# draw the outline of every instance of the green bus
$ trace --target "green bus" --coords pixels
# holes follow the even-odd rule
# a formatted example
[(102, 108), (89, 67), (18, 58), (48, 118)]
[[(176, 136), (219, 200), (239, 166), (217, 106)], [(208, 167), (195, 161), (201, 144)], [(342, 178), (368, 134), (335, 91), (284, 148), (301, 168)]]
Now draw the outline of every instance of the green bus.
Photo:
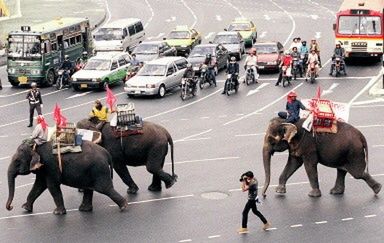
[(58, 70), (62, 64), (65, 55), (68, 55), (70, 60), (74, 62), (78, 61), (84, 51), (92, 54), (92, 38), (89, 20), (85, 18), (59, 18), (54, 20), (32, 26), (22, 26), (20, 31), (13, 31), (8, 34), (7, 57), (7, 66), (8, 80), (12, 86), (16, 86), (27, 85), (34, 81), (41, 86), (51, 86), (55, 82)]

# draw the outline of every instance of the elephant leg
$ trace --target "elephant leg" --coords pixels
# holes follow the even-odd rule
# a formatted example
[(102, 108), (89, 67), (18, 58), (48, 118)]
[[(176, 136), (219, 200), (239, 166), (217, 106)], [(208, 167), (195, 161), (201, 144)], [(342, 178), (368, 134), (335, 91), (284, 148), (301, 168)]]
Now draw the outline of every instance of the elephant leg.
[(83, 196), (83, 200), (79, 208), (79, 211), (89, 212), (93, 210), (92, 202), (93, 194), (93, 190), (85, 189), (82, 191), (84, 192)]
[(345, 178), (347, 171), (343, 169), (339, 169), (338, 167), (337, 172), (337, 178), (335, 184), (335, 186), (330, 190), (330, 194), (343, 194), (345, 189)]
[(176, 176), (174, 177), (167, 173), (162, 169), (162, 165), (163, 163), (152, 162), (157, 160), (149, 160), (147, 163), (147, 171), (151, 173), (161, 179), (165, 184), (166, 188), (168, 188), (172, 187), (174, 183), (175, 183), (177, 178)]
[(310, 182), (310, 184), (312, 188), (308, 195), (311, 197), (319, 197), (321, 196), (321, 192), (319, 188), (318, 176), (317, 165), (317, 156), (311, 155), (313, 156), (308, 156), (308, 157), (304, 159), (304, 164), (306, 172)]
[(31, 212), (33, 211), (33, 204), (35, 201), (47, 188), (46, 182), (44, 177), (42, 176), (37, 175), (36, 178), (35, 182), (30, 192), (27, 197), (27, 201), (22, 206), (26, 211)]
[[(112, 184), (112, 182), (110, 182), (110, 185), (105, 185), (98, 184), (100, 185), (95, 185), (95, 191), (96, 191), (107, 196), (113, 200), (119, 207), (121, 211), (125, 210), (128, 206), (128, 203), (126, 199), (117, 192), (114, 188)], [(101, 182), (99, 183), (103, 183), (105, 182)]]
[(286, 193), (286, 182), (297, 169), (302, 166), (303, 162), (303, 160), (299, 157), (294, 157), (290, 155), (287, 163), (279, 178), (279, 184), (276, 188), (276, 192), (279, 193)]
[(123, 181), (128, 187), (127, 192), (129, 194), (136, 194), (139, 189), (138, 187), (133, 180), (128, 170), (127, 166), (123, 163), (114, 163), (113, 166), (115, 170), (120, 177)]
[(345, 165), (346, 168), (349, 173), (356, 179), (363, 179), (371, 188), (374, 192), (376, 194), (378, 194), (380, 192), (382, 185), (374, 179), (372, 177), (369, 173), (365, 172), (365, 163), (363, 164), (364, 166), (356, 166), (356, 163), (347, 163), (349, 164)]
[(153, 191), (161, 191), (162, 189), (161, 183), (161, 179), (158, 175), (154, 174), (153, 176), (151, 185), (148, 188), (148, 190)]
[(54, 200), (56, 207), (56, 208), (53, 213), (56, 215), (61, 215), (66, 214), (66, 210), (64, 206), (64, 204), (62, 192), (59, 184), (53, 183), (55, 184), (49, 184), (48, 182), (48, 189)]

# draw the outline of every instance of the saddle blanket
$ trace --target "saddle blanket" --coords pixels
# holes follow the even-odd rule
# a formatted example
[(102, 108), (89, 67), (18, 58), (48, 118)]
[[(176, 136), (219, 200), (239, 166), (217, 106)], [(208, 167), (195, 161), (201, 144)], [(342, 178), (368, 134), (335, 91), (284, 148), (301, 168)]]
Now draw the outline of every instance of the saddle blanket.
[[(70, 146), (60, 147), (60, 152), (61, 154), (70, 153), (78, 153), (82, 152), (81, 146), (79, 145), (75, 146)], [(56, 146), (55, 148), (52, 149), (52, 153), (54, 154), (58, 154), (58, 150)]]

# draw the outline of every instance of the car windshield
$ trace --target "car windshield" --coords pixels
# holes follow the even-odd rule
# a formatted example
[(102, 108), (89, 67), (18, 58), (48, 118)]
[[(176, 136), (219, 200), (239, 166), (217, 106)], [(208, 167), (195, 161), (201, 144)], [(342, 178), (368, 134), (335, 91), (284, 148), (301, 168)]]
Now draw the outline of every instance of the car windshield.
[(233, 35), (218, 35), (214, 38), (213, 43), (222, 44), (239, 44), (240, 42), (239, 38), (237, 36)]
[(228, 27), (228, 31), (250, 31), (251, 27), (252, 26), (248, 23), (233, 23)]
[(165, 74), (166, 69), (166, 65), (154, 64), (145, 64), (140, 70), (137, 75), (140, 76), (164, 76)]
[(189, 39), (190, 37), (190, 33), (187, 31), (174, 31), (170, 32), (170, 33), (168, 37), (170, 39)]
[(101, 28), (95, 33), (94, 37), (96, 41), (100, 41), (107, 40), (107, 41), (112, 40), (122, 40), (123, 33), (121, 28)]
[(157, 54), (158, 52), (158, 46), (155, 44), (139, 44), (135, 49), (133, 53), (140, 54)]
[(190, 57), (199, 57), (204, 56), (204, 57), (208, 54), (212, 54), (210, 55), (215, 56), (215, 46), (196, 46), (192, 51), (189, 56)]
[(10, 35), (8, 39), (9, 44), (8, 51), (8, 56), (13, 58), (20, 59), (26, 59), (30, 60), (35, 59), (41, 59), (41, 46), (40, 37), (38, 36), (15, 35), (14, 35)]
[(381, 26), (380, 17), (372, 16), (340, 16), (338, 24), (338, 33), (340, 34), (355, 35), (381, 35), (381, 31), (382, 27)]
[(84, 70), (96, 70), (100, 71), (105, 70), (109, 70), (110, 66), (110, 60), (102, 59), (90, 59), (87, 63), (84, 68)]
[(276, 45), (256, 45), (254, 46), (256, 49), (258, 54), (266, 54), (277, 53), (278, 51)]

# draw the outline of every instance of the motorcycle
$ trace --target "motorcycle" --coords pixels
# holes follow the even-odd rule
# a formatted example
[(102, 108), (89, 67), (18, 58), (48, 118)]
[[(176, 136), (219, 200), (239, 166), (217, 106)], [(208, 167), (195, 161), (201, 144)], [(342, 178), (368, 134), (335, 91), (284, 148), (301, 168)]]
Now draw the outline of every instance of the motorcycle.
[(65, 87), (69, 87), (70, 85), (70, 77), (71, 71), (69, 70), (60, 69), (58, 72), (58, 77), (56, 81), (56, 89), (59, 90)]
[(180, 96), (182, 100), (184, 100), (189, 96), (195, 96), (197, 91), (196, 89), (196, 85), (194, 85), (190, 82), (192, 82), (196, 83), (198, 81), (194, 80), (195, 78), (190, 79), (188, 78), (182, 78), (181, 83), (181, 92)]
[(340, 56), (336, 56), (333, 61), (333, 71), (335, 71), (335, 77), (341, 76), (340, 75), (343, 70), (344, 75), (346, 75), (344, 64), (345, 66), (345, 64), (342, 57)]
[(79, 61), (78, 61), (75, 66), (75, 72), (76, 72), (84, 68), (86, 64), (85, 62)]
[(302, 76), (301, 71), (300, 61), (298, 57), (294, 57), (293, 59), (292, 66), (292, 71), (293, 79), (295, 80), (297, 79), (297, 75), (300, 73)]
[(200, 89), (203, 89), (206, 83), (209, 83), (210, 87), (213, 83), (214, 85), (213, 78), (209, 73), (208, 70), (208, 66), (205, 64), (203, 64), (200, 69), (199, 85)]
[[(310, 83), (313, 84), (316, 80), (316, 68), (317, 62), (314, 62), (310, 63), (308, 67), (309, 69), (309, 75)], [(305, 80), (306, 80), (307, 83), (308, 81), (308, 75)]]
[(286, 87), (290, 85), (291, 84), (290, 82), (291, 78), (292, 80), (291, 67), (286, 66), (282, 66), (282, 81), (283, 87)]
[(308, 53), (301, 53), (300, 56), (300, 63), (302, 68), (302, 72), (305, 73), (306, 73), (307, 67), (307, 63), (306, 65), (308, 58)]
[(232, 74), (227, 74), (226, 88), (226, 92), (227, 96), (231, 96), (230, 95), (234, 90), (236, 94), (238, 91), (238, 85), (236, 85), (236, 75)]
[(131, 78), (135, 76), (140, 69), (140, 66), (134, 66), (132, 67), (127, 69), (126, 76), (124, 80), (124, 82), (128, 81)]
[(253, 66), (247, 66), (246, 68), (246, 72), (245, 81), (246, 85), (252, 84), (250, 83), (253, 82), (257, 83), (258, 75), (257, 71), (255, 75), (253, 68), (251, 67)]

